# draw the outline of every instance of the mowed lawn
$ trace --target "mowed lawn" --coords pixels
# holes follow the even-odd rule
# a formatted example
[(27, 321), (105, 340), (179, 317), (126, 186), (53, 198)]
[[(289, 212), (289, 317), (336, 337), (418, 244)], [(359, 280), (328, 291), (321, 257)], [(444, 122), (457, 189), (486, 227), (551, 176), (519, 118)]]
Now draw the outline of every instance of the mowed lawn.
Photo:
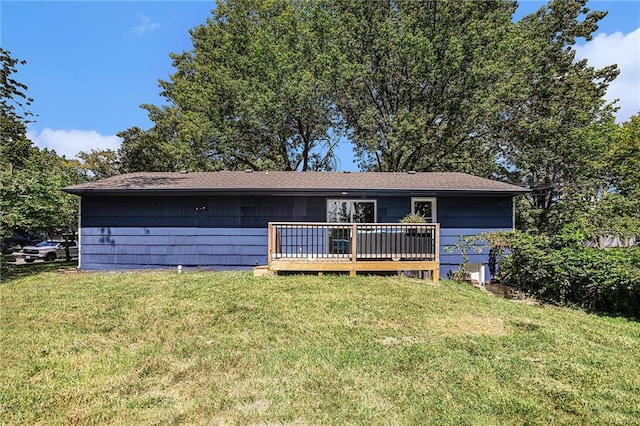
[(0, 287), (0, 423), (13, 424), (481, 424), (638, 424), (640, 420), (640, 324), (629, 319), (604, 317), (564, 308), (530, 305), (492, 297), (464, 284), (443, 281), (437, 285), (421, 280), (396, 277), (295, 276), (256, 278), (247, 273), (189, 272), (108, 273), (44, 272), (5, 280)]

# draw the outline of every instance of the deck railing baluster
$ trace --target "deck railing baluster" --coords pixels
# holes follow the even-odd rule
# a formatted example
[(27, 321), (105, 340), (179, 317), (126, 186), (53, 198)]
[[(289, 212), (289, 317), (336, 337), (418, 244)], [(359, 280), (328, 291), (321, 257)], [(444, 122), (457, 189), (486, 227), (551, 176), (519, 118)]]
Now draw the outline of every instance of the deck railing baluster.
[[(422, 224), (373, 224), (290, 223), (275, 222), (268, 225), (268, 254), (270, 265), (272, 261), (291, 261), (307, 263), (318, 261), (326, 266), (333, 262), (347, 262), (352, 265), (350, 271), (365, 270), (370, 264), (378, 270), (393, 270), (393, 266), (402, 264), (404, 268), (409, 268), (413, 262), (420, 267), (434, 268), (434, 264), (439, 264), (439, 227), (438, 223)], [(389, 269), (382, 267), (388, 261)], [(438, 271), (432, 270), (436, 277)]]

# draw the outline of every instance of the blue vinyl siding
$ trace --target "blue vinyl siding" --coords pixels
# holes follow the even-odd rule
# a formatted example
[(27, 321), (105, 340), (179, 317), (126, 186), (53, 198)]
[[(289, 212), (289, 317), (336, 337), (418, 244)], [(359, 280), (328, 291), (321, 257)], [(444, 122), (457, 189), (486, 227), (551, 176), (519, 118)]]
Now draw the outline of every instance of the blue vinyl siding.
[(377, 200), (377, 221), (380, 223), (395, 223), (397, 222), (411, 212), (411, 197), (379, 197)]
[[(497, 231), (508, 231), (513, 228), (510, 227), (506, 228), (488, 228), (484, 229), (464, 228), (441, 228), (440, 245), (440, 273), (442, 278), (446, 278), (449, 272), (457, 271), (464, 260), (460, 250), (455, 248), (456, 244), (460, 241), (460, 237), (471, 236), (486, 232)], [(467, 251), (468, 262), (488, 265), (488, 249), (485, 248), (479, 252), (474, 248)], [(477, 247), (485, 246), (480, 242)]]
[(442, 228), (469, 228), (486, 229), (507, 228), (511, 229), (513, 220), (512, 211), (513, 206), (511, 197), (441, 197), (437, 199), (437, 210), (438, 220)]
[[(292, 222), (326, 222), (326, 198), (336, 199), (340, 197), (286, 196), (147, 196), (143, 197), (111, 196), (86, 196), (82, 198), (81, 269), (111, 270), (174, 267), (178, 265), (216, 269), (249, 269), (257, 264), (267, 264), (267, 223), (271, 221)], [(512, 229), (512, 197), (437, 197), (437, 220), (441, 225), (441, 276), (445, 278), (448, 271), (457, 269), (462, 261), (460, 253), (451, 253), (445, 248), (454, 246), (461, 235), (474, 235), (481, 232)], [(411, 211), (411, 196), (406, 196), (366, 197), (377, 200), (377, 222), (395, 223)], [(469, 253), (471, 263), (487, 263), (488, 255), (486, 251), (481, 254)]]
[(82, 225), (88, 227), (229, 227), (266, 228), (268, 221), (326, 221), (326, 202), (324, 198), (316, 197), (236, 197), (169, 196), (165, 197), (82, 197)]
[(93, 228), (83, 227), (81, 234), (81, 268), (87, 270), (131, 269), (173, 267), (180, 265), (187, 267), (204, 267), (214, 269), (246, 269), (267, 262), (267, 230), (260, 228), (175, 228), (163, 227), (155, 228), (113, 227)]
[[(495, 228), (512, 228), (512, 197), (435, 197), (437, 201), (437, 220), (443, 228), (476, 228), (480, 229)], [(411, 197), (378, 197), (377, 201), (378, 211), (378, 222), (395, 223), (411, 212)]]

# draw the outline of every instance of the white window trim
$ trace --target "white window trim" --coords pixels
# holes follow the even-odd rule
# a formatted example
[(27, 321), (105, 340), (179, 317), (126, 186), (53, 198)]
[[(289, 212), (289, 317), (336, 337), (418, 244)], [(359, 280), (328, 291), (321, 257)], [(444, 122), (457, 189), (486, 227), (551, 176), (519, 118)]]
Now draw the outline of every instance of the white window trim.
[(432, 223), (437, 223), (437, 198), (435, 197), (412, 197), (411, 200), (411, 214), (415, 214), (415, 206), (416, 202), (431, 202), (432, 206), (432, 215), (431, 219)]
[(329, 220), (329, 203), (334, 202), (350, 202), (369, 203), (373, 203), (374, 207), (374, 223), (378, 222), (377, 221), (377, 200), (373, 199), (326, 199), (326, 219), (327, 223), (332, 223)]

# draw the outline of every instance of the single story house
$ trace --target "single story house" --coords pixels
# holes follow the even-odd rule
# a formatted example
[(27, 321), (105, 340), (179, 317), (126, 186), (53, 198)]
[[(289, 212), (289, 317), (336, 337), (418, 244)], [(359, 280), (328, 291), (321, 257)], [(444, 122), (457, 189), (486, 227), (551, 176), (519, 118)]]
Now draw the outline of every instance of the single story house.
[[(146, 172), (126, 174), (64, 188), (66, 192), (80, 196), (79, 242), (80, 246), (79, 267), (83, 270), (125, 270), (151, 268), (204, 268), (222, 270), (250, 269), (260, 265), (270, 265), (272, 260), (297, 258), (308, 263), (304, 270), (312, 270), (317, 261), (325, 262), (320, 270), (331, 270), (326, 261), (334, 258), (343, 261), (372, 260), (389, 262), (420, 259), (437, 262), (436, 271), (443, 277), (459, 268), (462, 258), (459, 252), (449, 250), (463, 237), (483, 232), (512, 230), (514, 226), (514, 197), (528, 191), (520, 187), (463, 173), (379, 172), (313, 172), (249, 171), (192, 172)], [(433, 228), (408, 229), (396, 226), (401, 219), (411, 212), (422, 214)], [(487, 254), (469, 253), (469, 263), (475, 265), (487, 264)], [(409, 231), (425, 238), (408, 240)], [(375, 263), (368, 263), (359, 270), (373, 267)], [(416, 254), (430, 251), (430, 256)]]

